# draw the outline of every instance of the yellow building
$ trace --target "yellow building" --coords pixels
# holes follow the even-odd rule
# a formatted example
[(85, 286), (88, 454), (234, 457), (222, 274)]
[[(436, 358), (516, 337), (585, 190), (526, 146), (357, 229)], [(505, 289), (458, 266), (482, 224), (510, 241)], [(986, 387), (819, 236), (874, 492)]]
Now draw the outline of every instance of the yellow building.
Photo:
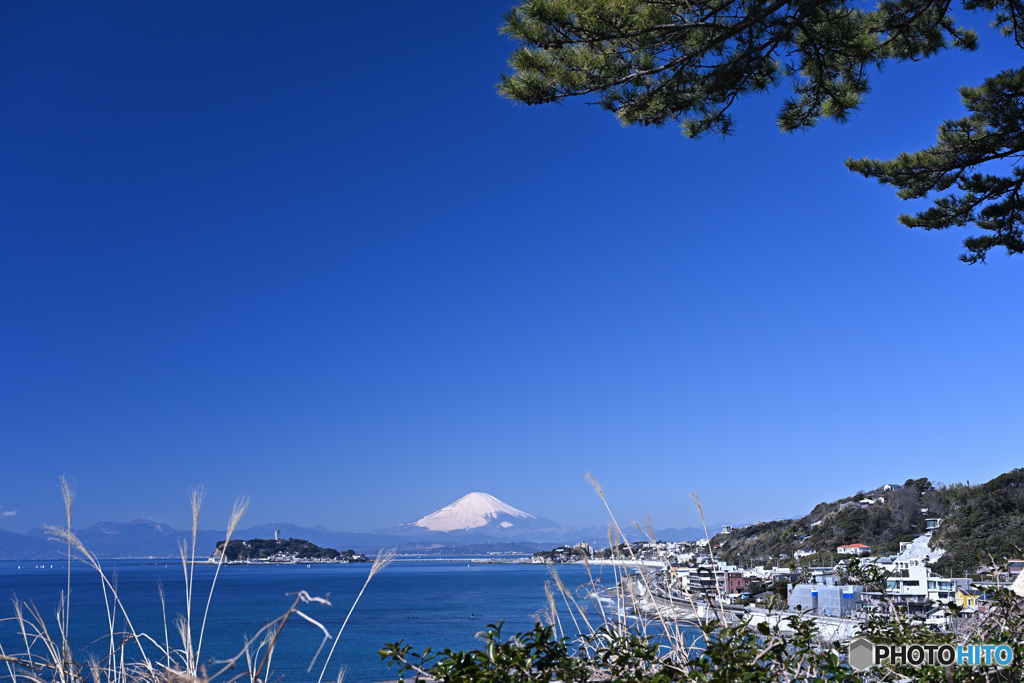
[(969, 589), (958, 588), (955, 595), (955, 604), (960, 607), (965, 609), (976, 610), (978, 597), (981, 593), (980, 591)]

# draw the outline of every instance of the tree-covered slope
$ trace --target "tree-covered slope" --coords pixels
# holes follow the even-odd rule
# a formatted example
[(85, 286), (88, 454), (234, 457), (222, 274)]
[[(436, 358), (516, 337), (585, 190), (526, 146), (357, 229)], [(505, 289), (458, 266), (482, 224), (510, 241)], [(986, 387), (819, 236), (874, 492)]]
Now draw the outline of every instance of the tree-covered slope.
[(972, 570), (977, 564), (1001, 564), (1004, 560), (1024, 557), (1024, 470), (1018, 468), (981, 485), (950, 487), (949, 494), (951, 499), (948, 513), (942, 525), (933, 537), (933, 546), (945, 548), (948, 552), (936, 565), (936, 569), (958, 573)]
[[(761, 522), (718, 535), (712, 540), (715, 545), (721, 543), (720, 554), (729, 560), (761, 563), (772, 559), (778, 561), (782, 554), (791, 559), (797, 550), (813, 550), (822, 554), (821, 561), (835, 561), (837, 546), (858, 543), (871, 546), (873, 554), (892, 554), (898, 551), (900, 541), (909, 540), (925, 531), (925, 518), (944, 517), (948, 508), (948, 487), (935, 488), (927, 478), (907, 481), (900, 490), (883, 491), (881, 487), (868, 492), (860, 491), (853, 495), (830, 503), (820, 503), (808, 514), (798, 519)], [(870, 498), (872, 503), (860, 502)]]
[(761, 522), (718, 535), (712, 540), (720, 556), (735, 562), (762, 563), (771, 559), (777, 562), (785, 554), (784, 564), (790, 562), (797, 550), (815, 550), (821, 554), (809, 561), (833, 562), (838, 559), (836, 547), (859, 542), (871, 546), (873, 555), (889, 555), (898, 552), (900, 541), (910, 540), (926, 531), (925, 519), (942, 518), (941, 526), (932, 536), (931, 547), (944, 549), (947, 553), (934, 565), (937, 571), (959, 575), (972, 574), (978, 566), (1024, 557), (1024, 469), (1016, 469), (983, 484), (959, 484), (934, 486), (925, 478), (907, 481), (900, 490), (859, 492), (852, 496), (829, 503), (820, 503), (808, 514), (798, 519)]

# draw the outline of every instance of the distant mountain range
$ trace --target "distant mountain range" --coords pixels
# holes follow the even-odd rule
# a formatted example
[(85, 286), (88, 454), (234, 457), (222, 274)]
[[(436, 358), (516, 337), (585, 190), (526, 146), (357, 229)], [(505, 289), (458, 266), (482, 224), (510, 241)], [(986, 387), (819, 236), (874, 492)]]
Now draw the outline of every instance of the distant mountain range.
[[(607, 527), (567, 527), (519, 510), (486, 493), (473, 492), (446, 506), (413, 522), (371, 532), (331, 531), (322, 526), (303, 527), (288, 523), (263, 524), (235, 531), (233, 539), (273, 538), (276, 531), (284, 538), (304, 539), (322, 547), (371, 553), (382, 547), (397, 547), (399, 552), (432, 554), (504, 552), (532, 552), (584, 541), (600, 547), (607, 545)], [(191, 532), (175, 529), (165, 524), (140, 519), (129, 522), (101, 522), (75, 532), (86, 548), (100, 558), (173, 558), (179, 556), (179, 543), (191, 543)], [(0, 530), (0, 560), (56, 559), (64, 554), (61, 544), (47, 539), (44, 529), (34, 529), (25, 534)], [(196, 558), (207, 558), (224, 536), (224, 531), (200, 530), (196, 542)], [(695, 528), (657, 530), (658, 538), (664, 540), (692, 540), (703, 536), (703, 531)]]

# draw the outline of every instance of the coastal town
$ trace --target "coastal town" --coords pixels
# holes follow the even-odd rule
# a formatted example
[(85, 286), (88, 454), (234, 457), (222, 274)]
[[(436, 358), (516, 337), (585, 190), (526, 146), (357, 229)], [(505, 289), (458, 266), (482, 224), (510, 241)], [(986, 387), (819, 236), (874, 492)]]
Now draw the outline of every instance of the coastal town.
[[(996, 589), (1012, 587), (1024, 593), (1024, 559), (1017, 557), (991, 558), (990, 563), (979, 563), (959, 577), (936, 570), (934, 566), (947, 552), (933, 543), (945, 520), (941, 517), (924, 517), (930, 509), (919, 505), (914, 511), (920, 519), (920, 532), (900, 541), (895, 552), (884, 552), (856, 539), (827, 548), (808, 546), (812, 534), (793, 533), (796, 550), (763, 557), (738, 559), (730, 540), (746, 528), (723, 525), (721, 532), (709, 538), (677, 542), (647, 540), (596, 551), (585, 542), (534, 554), (531, 562), (556, 564), (615, 560), (631, 568), (635, 573), (621, 584), (622, 594), (635, 612), (685, 622), (698, 622), (711, 613), (724, 615), (733, 622), (744, 618), (753, 625), (765, 620), (782, 625), (787, 617), (798, 614), (816, 621), (823, 636), (848, 641), (872, 613), (902, 612), (938, 631), (954, 632), (970, 617), (986, 610)], [(869, 495), (841, 502), (833, 508), (853, 515), (868, 507), (885, 505), (885, 497), (903, 491), (904, 485), (888, 484)], [(775, 523), (760, 522), (750, 527), (783, 528), (788, 532), (799, 526), (791, 520), (779, 520)], [(820, 527), (822, 519), (806, 519), (807, 527)], [(925, 496), (925, 486), (913, 496)]]
[[(736, 621), (746, 615), (755, 624), (771, 613), (779, 624), (784, 617), (796, 614), (815, 619), (824, 633), (848, 641), (871, 612), (897, 610), (915, 615), (939, 631), (954, 631), (959, 622), (986, 608), (992, 589), (1006, 588), (1020, 580), (1024, 559), (1011, 559), (999, 566), (978, 568), (987, 572), (986, 580), (936, 575), (929, 567), (926, 548), (932, 534), (925, 533), (895, 556), (872, 556), (861, 550), (833, 565), (759, 565), (743, 568), (717, 558), (706, 540), (686, 542), (645, 541), (631, 545), (632, 554), (618, 553), (618, 562), (638, 572), (630, 578), (624, 594), (635, 612), (693, 623), (720, 609)], [(586, 543), (534, 555), (531, 562), (556, 564), (601, 561)], [(882, 586), (865, 585), (864, 576), (883, 577)]]

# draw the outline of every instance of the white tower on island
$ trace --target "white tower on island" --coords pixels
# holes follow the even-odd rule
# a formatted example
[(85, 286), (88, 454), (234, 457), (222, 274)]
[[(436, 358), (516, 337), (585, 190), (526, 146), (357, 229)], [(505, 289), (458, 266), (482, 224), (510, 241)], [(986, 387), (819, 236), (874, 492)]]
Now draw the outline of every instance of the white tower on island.
[(278, 529), (276, 530), (275, 531), (275, 541), (279, 541), (280, 539), (280, 530)]

